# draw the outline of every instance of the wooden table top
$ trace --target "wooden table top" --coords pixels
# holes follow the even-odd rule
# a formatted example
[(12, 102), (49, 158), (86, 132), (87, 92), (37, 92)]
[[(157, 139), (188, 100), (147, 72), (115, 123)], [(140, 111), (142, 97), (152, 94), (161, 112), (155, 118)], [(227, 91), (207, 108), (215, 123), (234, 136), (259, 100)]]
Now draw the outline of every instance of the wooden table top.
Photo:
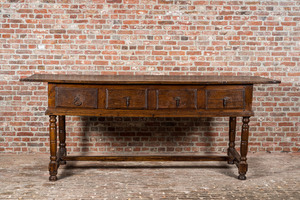
[(35, 74), (29, 77), (21, 79), (20, 81), (35, 82), (65, 83), (90, 84), (158, 84), (162, 85), (175, 84), (207, 85), (212, 84), (277, 84), (282, 81), (274, 80), (257, 76), (193, 76), (185, 75), (181, 76), (161, 75), (75, 75), (53, 74)]

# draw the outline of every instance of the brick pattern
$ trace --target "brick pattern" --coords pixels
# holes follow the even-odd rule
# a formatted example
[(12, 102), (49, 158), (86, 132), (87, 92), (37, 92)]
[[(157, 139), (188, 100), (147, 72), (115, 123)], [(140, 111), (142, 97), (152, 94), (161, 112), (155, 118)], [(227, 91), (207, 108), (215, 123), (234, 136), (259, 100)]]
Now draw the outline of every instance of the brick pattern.
[[(44, 114), (47, 103), (47, 85), (42, 83), (20, 83), (18, 78), (37, 73), (120, 74), (219, 75), (256, 75), (282, 80), (282, 85), (255, 86), (254, 110), (257, 116), (250, 118), (250, 151), (299, 151), (300, 143), (300, 114), (299, 110), (300, 62), (300, 4), (299, 0), (239, 1), (155, 0), (6, 0), (0, 0), (0, 152), (41, 152), (48, 151), (48, 118)], [(204, 118), (200, 119), (178, 118), (98, 118), (68, 117), (68, 135), (75, 136), (67, 139), (69, 152), (100, 151), (105, 153), (116, 152), (187, 152), (224, 151), (227, 147), (228, 118)]]

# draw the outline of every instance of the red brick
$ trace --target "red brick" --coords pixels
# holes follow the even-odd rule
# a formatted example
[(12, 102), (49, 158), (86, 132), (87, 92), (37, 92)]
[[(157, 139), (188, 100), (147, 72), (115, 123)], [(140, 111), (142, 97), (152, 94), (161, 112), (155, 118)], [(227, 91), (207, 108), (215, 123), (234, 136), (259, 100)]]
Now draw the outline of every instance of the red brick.
[(158, 21), (158, 24), (161, 25), (173, 25), (174, 23), (174, 21)]
[(209, 1), (199, 1), (195, 0), (197, 1), (193, 1), (193, 5), (208, 5), (209, 3)]
[(185, 55), (185, 51), (171, 51), (170, 50), (169, 55)]
[(124, 19), (123, 24), (138, 24), (141, 22), (137, 20), (125, 20)]
[(247, 36), (253, 35), (253, 32), (251, 31), (238, 31), (238, 35), (249, 35)]
[(107, 3), (122, 3), (122, 0), (106, 0)]
[(67, 31), (62, 29), (60, 30), (50, 30), (50, 33), (53, 34), (65, 34), (66, 32)]
[(284, 26), (296, 26), (297, 24), (297, 22), (281, 22), (281, 25)]
[(158, 3), (161, 4), (173, 4), (173, 0), (158, 0)]
[(20, 9), (16, 11), (19, 13), (33, 13), (33, 10), (31, 9)]
[[(124, 74), (207, 75), (255, 75), (273, 78), (283, 82), (279, 85), (255, 86), (254, 105), (255, 116), (251, 118), (250, 127), (251, 141), (249, 149), (253, 151), (299, 151), (299, 111), (298, 107), (299, 97), (298, 83), (300, 74), (296, 69), (300, 66), (299, 29), (300, 14), (295, 8), (295, 2), (275, 1), (219, 1), (153, 0), (149, 1), (133, 0), (94, 0), (94, 4), (78, 3), (68, 0), (55, 4), (55, 0), (43, 0), (39, 7), (23, 1), (10, 0), (8, 4), (3, 4), (5, 12), (0, 20), (0, 70), (4, 79), (0, 81), (0, 102), (1, 106), (0, 121), (0, 132), (5, 138), (6, 146), (0, 151), (48, 151), (48, 117), (43, 115), (47, 104), (47, 84), (18, 82), (19, 78), (31, 75), (36, 72), (43, 73), (58, 73), (101, 74), (120, 75)], [(186, 118), (182, 119), (172, 118), (149, 119), (123, 118), (102, 118), (100, 121), (77, 117), (68, 117), (68, 132), (72, 137), (70, 144), (70, 152), (91, 151), (102, 151), (106, 153), (121, 151), (166, 152), (220, 151), (227, 148), (227, 118), (195, 119)], [(84, 133), (92, 137), (90, 143), (86, 148), (81, 141)], [(282, 17), (279, 21), (273, 12), (280, 11)], [(11, 6), (20, 3), (16, 10)], [(112, 143), (121, 145), (114, 148)], [(220, 137), (210, 137), (209, 133)], [(23, 142), (18, 147), (15, 142)], [(90, 125), (81, 126), (85, 122)]]

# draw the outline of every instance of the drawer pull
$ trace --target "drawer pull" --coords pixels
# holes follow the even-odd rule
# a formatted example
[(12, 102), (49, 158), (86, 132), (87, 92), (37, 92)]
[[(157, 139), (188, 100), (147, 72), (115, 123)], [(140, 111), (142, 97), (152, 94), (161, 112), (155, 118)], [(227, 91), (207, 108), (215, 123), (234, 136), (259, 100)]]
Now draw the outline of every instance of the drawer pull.
[(130, 97), (125, 97), (126, 99), (126, 107), (128, 108), (130, 105)]
[(229, 97), (224, 97), (223, 100), (223, 107), (225, 108), (226, 107), (228, 102), (230, 99)]
[(176, 107), (179, 107), (180, 105), (180, 97), (175, 97), (176, 105)]
[(73, 105), (80, 106), (82, 105), (82, 100), (81, 102), (80, 97), (76, 96), (74, 99), (73, 103), (75, 104)]

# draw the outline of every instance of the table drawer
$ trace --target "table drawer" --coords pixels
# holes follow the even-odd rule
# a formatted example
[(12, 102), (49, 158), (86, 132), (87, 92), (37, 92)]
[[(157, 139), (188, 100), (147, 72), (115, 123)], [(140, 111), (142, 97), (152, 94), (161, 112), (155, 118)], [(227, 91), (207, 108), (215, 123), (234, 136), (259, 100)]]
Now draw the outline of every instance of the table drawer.
[(147, 109), (147, 89), (106, 89), (106, 109)]
[(209, 109), (244, 109), (245, 107), (245, 90), (244, 88), (236, 89), (225, 89), (219, 88), (221, 89), (215, 88), (217, 89), (207, 89), (206, 92), (206, 108)]
[(179, 109), (196, 109), (196, 105), (197, 99), (196, 100), (197, 90), (195, 89), (169, 89), (171, 90), (165, 89), (159, 89), (156, 94), (157, 98), (157, 109), (170, 109), (174, 108)]
[(97, 109), (98, 95), (98, 89), (96, 88), (80, 88), (56, 87), (55, 90), (55, 107), (77, 108), (90, 108)]

